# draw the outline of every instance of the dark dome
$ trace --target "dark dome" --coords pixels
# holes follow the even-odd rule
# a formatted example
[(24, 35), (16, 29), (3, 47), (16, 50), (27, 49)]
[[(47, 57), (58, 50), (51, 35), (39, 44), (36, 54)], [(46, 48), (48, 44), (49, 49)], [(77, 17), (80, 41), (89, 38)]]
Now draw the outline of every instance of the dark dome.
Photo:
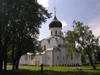
[(61, 22), (57, 20), (56, 15), (55, 16), (53, 20), (49, 25), (49, 28), (58, 27), (62, 28), (62, 23)]

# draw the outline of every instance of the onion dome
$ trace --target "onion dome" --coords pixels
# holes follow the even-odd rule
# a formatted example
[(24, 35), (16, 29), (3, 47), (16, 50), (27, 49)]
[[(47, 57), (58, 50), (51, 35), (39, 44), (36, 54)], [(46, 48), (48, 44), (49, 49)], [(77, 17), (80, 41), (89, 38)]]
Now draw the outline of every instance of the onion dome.
[(49, 25), (49, 28), (57, 27), (62, 28), (62, 23), (59, 21), (58, 20), (56, 17), (56, 14), (54, 18)]

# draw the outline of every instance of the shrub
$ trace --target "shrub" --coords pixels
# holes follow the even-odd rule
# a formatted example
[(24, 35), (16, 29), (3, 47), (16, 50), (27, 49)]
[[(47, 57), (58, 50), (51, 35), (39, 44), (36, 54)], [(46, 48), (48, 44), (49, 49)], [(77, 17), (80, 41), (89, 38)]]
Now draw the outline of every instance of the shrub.
[(61, 64), (58, 65), (61, 66)]
[(50, 66), (47, 64), (43, 64), (43, 66)]

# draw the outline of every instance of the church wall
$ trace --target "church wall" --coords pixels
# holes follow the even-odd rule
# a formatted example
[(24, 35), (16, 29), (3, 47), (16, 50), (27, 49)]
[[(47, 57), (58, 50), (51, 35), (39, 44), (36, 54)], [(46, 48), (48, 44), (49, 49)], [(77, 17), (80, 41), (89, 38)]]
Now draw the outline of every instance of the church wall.
[(41, 65), (42, 61), (42, 55), (36, 55), (34, 59), (32, 61), (32, 65)]
[(77, 64), (81, 65), (81, 59), (80, 54), (77, 58), (75, 54), (73, 54), (73, 59), (71, 59), (71, 56), (68, 56), (67, 63), (67, 65), (79, 65)]
[(64, 44), (63, 38), (62, 40), (61, 37), (58, 41), (58, 46), (60, 44)]
[(52, 58), (53, 54), (52, 56), (52, 51), (47, 51), (46, 54), (48, 56), (44, 57), (46, 58), (45, 61), (46, 59), (46, 64), (50, 66), (52, 66), (52, 64), (53, 58), (52, 60), (53, 56)]
[(44, 45), (46, 45), (46, 49), (49, 48), (49, 44), (47, 40), (43, 40), (41, 43), (42, 48), (44, 51)]
[(53, 61), (54, 60), (53, 64), (55, 65), (53, 66), (60, 65), (61, 64), (60, 51), (54, 51), (53, 54), (53, 59), (54, 57)]
[(46, 64), (47, 59), (46, 61), (46, 59), (47, 53), (46, 53), (42, 55), (42, 63), (45, 64)]
[(54, 47), (53, 46), (57, 47), (57, 42), (55, 38), (52, 38), (50, 41), (50, 47)]
[(74, 57), (75, 63), (76, 64), (82, 65), (81, 60), (81, 53), (77, 58), (74, 53)]
[[(55, 35), (56, 35), (55, 32), (56, 31), (57, 31), (57, 35), (60, 35), (58, 34), (60, 33), (62, 28), (56, 27), (53, 28), (50, 28), (50, 35)], [(52, 30), (52, 34), (51, 33)]]
[(69, 57), (68, 55), (67, 64), (68, 65), (74, 65), (75, 63), (75, 58), (74, 60), (75, 56), (74, 55), (72, 60), (70, 55)]
[(60, 54), (61, 54), (60, 58), (61, 56), (61, 65), (66, 65), (67, 61), (65, 60), (67, 60), (66, 53), (67, 55), (66, 51), (68, 51), (64, 49), (66, 48), (60, 48), (61, 52)]
[(27, 56), (27, 60), (26, 57), (26, 55), (22, 55), (19, 62), (19, 65), (32, 65), (32, 63), (31, 56)]

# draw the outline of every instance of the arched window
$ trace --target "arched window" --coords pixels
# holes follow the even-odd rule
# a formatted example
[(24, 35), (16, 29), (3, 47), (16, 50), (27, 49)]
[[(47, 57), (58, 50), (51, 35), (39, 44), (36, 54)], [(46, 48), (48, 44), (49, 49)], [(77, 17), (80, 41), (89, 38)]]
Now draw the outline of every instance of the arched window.
[(57, 35), (57, 31), (55, 31), (55, 35)]
[(44, 45), (44, 50), (46, 50), (46, 45)]

